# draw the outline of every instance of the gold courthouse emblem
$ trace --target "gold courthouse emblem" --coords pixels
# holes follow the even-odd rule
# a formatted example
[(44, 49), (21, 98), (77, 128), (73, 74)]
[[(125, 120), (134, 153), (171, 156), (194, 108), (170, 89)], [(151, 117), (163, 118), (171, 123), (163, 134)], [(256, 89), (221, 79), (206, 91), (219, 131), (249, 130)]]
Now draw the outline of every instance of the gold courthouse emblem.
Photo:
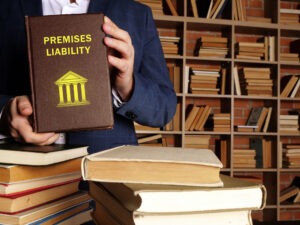
[(59, 102), (57, 106), (58, 107), (66, 107), (81, 106), (90, 104), (86, 97), (86, 90), (85, 85), (87, 84), (88, 80), (88, 79), (72, 71), (69, 71), (66, 73), (55, 82), (58, 88), (59, 96)]

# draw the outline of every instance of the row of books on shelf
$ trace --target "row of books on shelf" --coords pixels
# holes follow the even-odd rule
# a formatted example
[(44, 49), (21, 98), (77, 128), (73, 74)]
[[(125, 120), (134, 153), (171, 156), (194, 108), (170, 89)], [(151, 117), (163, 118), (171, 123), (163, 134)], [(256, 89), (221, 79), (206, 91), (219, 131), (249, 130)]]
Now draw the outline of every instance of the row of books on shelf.
[[(55, 151), (50, 151), (49, 146), (27, 146), (25, 151), (22, 144), (17, 144), (11, 143), (0, 144), (1, 173), (0, 222), (6, 224), (82, 224), (92, 219), (97, 224), (126, 224), (131, 225), (170, 224), (187, 224), (191, 225), (210, 222), (216, 225), (230, 224), (239, 225), (242, 220), (244, 224), (252, 224), (251, 214), (253, 210), (260, 210), (264, 208), (266, 203), (266, 188), (260, 183), (254, 183), (219, 173), (222, 166), (222, 164), (212, 150), (204, 149), (143, 146), (122, 146), (87, 155), (87, 147), (75, 148), (68, 148), (71, 154), (81, 152), (81, 156), (65, 158), (62, 147)], [(79, 190), (78, 185), (82, 178), (90, 184), (88, 192)], [(38, 159), (45, 159), (54, 155), (57, 157), (49, 164), (42, 160), (41, 164), (37, 165)], [(50, 146), (55, 149), (56, 144)], [(43, 183), (42, 187), (37, 185)], [(90, 204), (93, 199), (94, 204)]]
[(263, 36), (265, 37), (259, 39), (255, 42), (251, 41), (238, 41), (236, 44), (235, 49), (236, 55), (234, 56), (238, 59), (254, 60), (275, 61), (275, 36)]
[[(200, 17), (204, 18), (211, 19), (221, 18), (224, 10), (229, 0), (208, 0), (202, 1), (194, 0), (190, 0), (191, 10), (193, 17)], [(178, 13), (174, 4), (172, 0), (135, 0), (146, 5), (150, 7), (153, 14), (158, 15), (169, 15), (178, 16)], [(232, 0), (233, 14), (233, 20), (246, 21), (258, 22), (267, 23), (271, 23), (272, 19), (268, 17), (256, 16), (251, 16), (247, 15), (247, 10), (244, 4), (243, 0)], [(293, 8), (280, 8), (280, 17), (279, 22), (282, 24), (294, 25), (298, 25), (300, 20), (300, 9), (298, 9), (293, 6)]]
[[(206, 65), (208, 66), (186, 66), (185, 70), (188, 75), (184, 81), (182, 74), (179, 66), (172, 64), (168, 64), (168, 68), (171, 80), (174, 86), (175, 93), (180, 93), (183, 88), (187, 93), (197, 94), (222, 95), (226, 93), (227, 69), (220, 66)], [(234, 66), (233, 71), (233, 75), (236, 95), (261, 96), (273, 96), (274, 82), (272, 78), (272, 72), (271, 68), (265, 67), (240, 67)], [(286, 74), (281, 77), (280, 84), (280, 97), (287, 97), (292, 98), (299, 97), (300, 93), (299, 89), (300, 85), (300, 76), (297, 74)], [(185, 87), (181, 87), (183, 81)]]

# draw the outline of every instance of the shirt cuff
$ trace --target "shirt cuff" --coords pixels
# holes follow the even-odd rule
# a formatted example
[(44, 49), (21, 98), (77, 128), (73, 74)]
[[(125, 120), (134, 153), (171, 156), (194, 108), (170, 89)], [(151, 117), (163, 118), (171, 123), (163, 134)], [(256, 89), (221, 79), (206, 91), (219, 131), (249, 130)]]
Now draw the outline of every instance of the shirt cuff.
[(116, 90), (114, 89), (112, 89), (112, 94), (113, 104), (115, 108), (119, 108), (127, 102), (123, 102), (119, 96)]

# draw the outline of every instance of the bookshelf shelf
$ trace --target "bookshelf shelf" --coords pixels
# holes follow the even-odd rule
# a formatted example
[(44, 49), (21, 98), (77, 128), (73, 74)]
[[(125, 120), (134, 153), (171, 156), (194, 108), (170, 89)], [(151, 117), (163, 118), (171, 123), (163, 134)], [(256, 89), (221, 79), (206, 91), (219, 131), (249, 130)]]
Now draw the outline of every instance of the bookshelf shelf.
[[(222, 143), (228, 158), (223, 162), (224, 166), (222, 173), (229, 174), (233, 176), (254, 176), (260, 179), (266, 186), (268, 193), (266, 208), (260, 213), (254, 213), (253, 217), (258, 220), (268, 221), (285, 220), (299, 220), (299, 204), (280, 203), (279, 199), (281, 190), (291, 184), (294, 177), (300, 175), (300, 168), (288, 168), (282, 167), (282, 156), (281, 143), (299, 143), (300, 131), (288, 132), (280, 130), (280, 115), (287, 115), (291, 109), (300, 108), (300, 97), (281, 97), (281, 77), (290, 74), (300, 75), (300, 61), (291, 61), (281, 60), (282, 54), (291, 52), (290, 42), (300, 39), (300, 22), (284, 22), (284, 15), (280, 12), (280, 8), (291, 9), (296, 9), (300, 7), (299, 0), (264, 0), (250, 1), (242, 0), (244, 11), (244, 20), (236, 19), (234, 9), (236, 0), (228, 0), (226, 5), (219, 17), (215, 19), (208, 19), (204, 17), (195, 17), (192, 10), (191, 1), (173, 0), (174, 5), (179, 16), (172, 16), (170, 12), (163, 15), (153, 15), (160, 35), (182, 38), (178, 54), (166, 54), (165, 58), (168, 65), (179, 67), (179, 86), (177, 93), (178, 105), (177, 112), (172, 122), (159, 130), (137, 130), (138, 135), (147, 135), (161, 134), (169, 145), (181, 147), (190, 145), (190, 137), (195, 135), (202, 139), (209, 135), (208, 147), (218, 154)], [(237, 96), (234, 79), (234, 67), (241, 70), (246, 67), (257, 68), (269, 68), (271, 72), (272, 90), (270, 95), (249, 95), (243, 90), (241, 94)], [(225, 92), (212, 94), (196, 94), (190, 92), (191, 71), (195, 66), (204, 67), (215, 67), (219, 66), (226, 69)], [(270, 141), (270, 167), (257, 168), (235, 167), (233, 161), (233, 149), (238, 148), (249, 148), (249, 139), (265, 139)], [(186, 130), (185, 127), (188, 114), (187, 107), (192, 104), (199, 105), (209, 105), (211, 109), (211, 115), (219, 113), (229, 113), (230, 123), (228, 131), (214, 131), (210, 120), (207, 121), (203, 130)], [(257, 106), (272, 107), (272, 111), (269, 126), (266, 132), (239, 132), (235, 130), (235, 126), (245, 124), (249, 115), (251, 108)], [(199, 56), (194, 52), (201, 36), (218, 37), (226, 37), (228, 50), (226, 57), (215, 57)], [(236, 47), (239, 42), (249, 42), (262, 42), (266, 50), (260, 59), (237, 58), (238, 51)], [(273, 37), (272, 55), (270, 59), (270, 46), (266, 46), (265, 37)], [(220, 78), (216, 86), (220, 87)]]

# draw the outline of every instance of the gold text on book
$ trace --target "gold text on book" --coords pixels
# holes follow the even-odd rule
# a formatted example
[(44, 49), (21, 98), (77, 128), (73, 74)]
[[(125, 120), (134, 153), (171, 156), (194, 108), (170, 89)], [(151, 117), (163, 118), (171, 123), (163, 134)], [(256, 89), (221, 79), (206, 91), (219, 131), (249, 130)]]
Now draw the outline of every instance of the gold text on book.
[[(91, 46), (86, 44), (91, 42), (92, 38), (91, 34), (82, 34), (80, 35), (65, 35), (51, 36), (47, 36), (43, 37), (43, 44), (48, 47), (45, 51), (46, 56), (61, 56), (78, 55), (89, 54)], [(79, 43), (80, 45), (77, 44)]]
[(89, 80), (83, 77), (78, 74), (71, 71), (69, 71), (65, 74), (54, 83), (58, 86), (59, 98), (59, 102), (57, 106), (58, 107), (62, 107), (81, 106), (89, 104), (90, 104), (86, 97), (86, 91), (85, 86), (88, 81)]

